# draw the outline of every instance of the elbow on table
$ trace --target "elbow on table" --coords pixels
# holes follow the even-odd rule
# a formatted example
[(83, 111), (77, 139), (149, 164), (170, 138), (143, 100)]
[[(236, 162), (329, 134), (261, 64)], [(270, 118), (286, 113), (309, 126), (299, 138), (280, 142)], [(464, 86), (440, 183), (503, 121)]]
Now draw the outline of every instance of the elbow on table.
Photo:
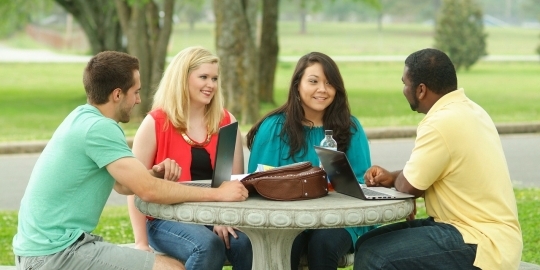
[(152, 189), (143, 189), (135, 193), (135, 195), (136, 195), (142, 200), (146, 202), (154, 203), (158, 203), (158, 201), (160, 198), (159, 193)]

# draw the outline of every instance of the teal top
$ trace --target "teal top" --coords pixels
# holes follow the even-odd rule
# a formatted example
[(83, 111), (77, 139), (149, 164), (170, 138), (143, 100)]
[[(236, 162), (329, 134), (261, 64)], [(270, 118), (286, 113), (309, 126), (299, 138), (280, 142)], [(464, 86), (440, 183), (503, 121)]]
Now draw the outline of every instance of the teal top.
[(109, 164), (123, 157), (133, 157), (131, 150), (128, 146), (122, 129), (115, 121), (102, 115), (96, 107), (87, 104), (78, 107), (69, 114), (57, 129), (36, 162), (20, 206), (17, 232), (13, 239), (13, 252), (19, 256), (41, 256), (53, 254), (65, 249), (75, 242), (83, 232), (91, 233), (96, 227), (101, 214), (114, 185), (115, 180), (105, 167)]
[[(319, 159), (312, 145), (319, 145), (324, 136), (324, 127), (311, 127), (304, 126), (304, 133), (307, 146), (307, 154), (304, 150), (294, 154), (294, 159), (289, 156), (289, 145), (284, 142), (280, 137), (285, 118), (284, 114), (277, 114), (268, 117), (262, 122), (256, 135), (254, 138), (250, 154), (248, 168), (248, 173), (254, 172), (258, 164), (262, 164), (276, 167), (290, 164), (302, 161), (309, 161), (315, 166), (319, 166)], [(371, 165), (369, 147), (367, 137), (360, 123), (356, 117), (351, 116), (351, 121), (356, 125), (356, 129), (351, 126), (352, 137), (346, 155), (354, 171), (359, 183), (364, 183), (363, 176), (365, 172)], [(345, 228), (351, 235), (354, 247), (359, 236), (374, 228), (373, 226), (366, 226), (362, 227), (353, 227)]]

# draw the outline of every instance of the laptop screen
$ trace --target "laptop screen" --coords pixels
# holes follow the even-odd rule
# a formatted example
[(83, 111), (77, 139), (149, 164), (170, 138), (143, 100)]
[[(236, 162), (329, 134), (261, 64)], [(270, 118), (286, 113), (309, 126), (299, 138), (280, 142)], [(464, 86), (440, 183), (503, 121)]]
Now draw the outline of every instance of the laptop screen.
[(238, 122), (235, 122), (221, 127), (218, 133), (218, 140), (216, 148), (216, 154), (214, 170), (212, 180), (212, 187), (219, 187), (224, 181), (228, 181), (231, 179), (235, 148), (238, 129)]

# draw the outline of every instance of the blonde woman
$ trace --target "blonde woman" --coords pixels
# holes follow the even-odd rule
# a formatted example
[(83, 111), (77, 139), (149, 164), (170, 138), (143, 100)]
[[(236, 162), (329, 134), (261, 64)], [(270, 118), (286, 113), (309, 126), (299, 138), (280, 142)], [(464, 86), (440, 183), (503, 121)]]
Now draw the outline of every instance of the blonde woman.
[[(222, 90), (220, 86), (219, 58), (202, 47), (189, 47), (178, 53), (172, 60), (166, 70), (154, 96), (152, 109), (142, 122), (134, 138), (133, 152), (138, 159), (149, 168), (167, 158), (175, 160), (182, 169), (178, 181), (192, 181), (206, 179), (211, 179), (216, 154), (217, 134), (219, 127), (236, 121), (235, 117), (223, 108)], [(151, 251), (150, 246), (157, 251), (165, 253), (177, 259), (185, 262), (186, 269), (221, 269), (227, 257), (235, 269), (251, 269), (252, 259), (251, 243), (246, 235), (230, 227), (220, 226), (207, 226), (155, 219), (146, 217), (135, 208), (132, 196), (128, 201), (129, 212), (134, 232), (136, 248)], [(238, 131), (232, 174), (244, 174), (242, 143), (240, 132)]]

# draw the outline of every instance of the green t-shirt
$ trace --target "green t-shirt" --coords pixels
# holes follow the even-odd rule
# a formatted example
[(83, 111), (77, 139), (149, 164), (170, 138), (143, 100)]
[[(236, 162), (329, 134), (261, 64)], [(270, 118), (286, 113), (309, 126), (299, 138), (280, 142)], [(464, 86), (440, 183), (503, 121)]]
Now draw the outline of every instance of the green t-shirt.
[(124, 157), (134, 157), (128, 146), (122, 129), (115, 121), (102, 115), (98, 109), (93, 106), (87, 104), (78, 107), (68, 115), (55, 132), (37, 161), (33, 170), (19, 209), (18, 230), (13, 240), (13, 250), (16, 255), (23, 256), (42, 256), (56, 253), (65, 249), (77, 240), (83, 232), (91, 232), (95, 229), (106, 202), (113, 188), (115, 180), (104, 167), (112, 162)]

